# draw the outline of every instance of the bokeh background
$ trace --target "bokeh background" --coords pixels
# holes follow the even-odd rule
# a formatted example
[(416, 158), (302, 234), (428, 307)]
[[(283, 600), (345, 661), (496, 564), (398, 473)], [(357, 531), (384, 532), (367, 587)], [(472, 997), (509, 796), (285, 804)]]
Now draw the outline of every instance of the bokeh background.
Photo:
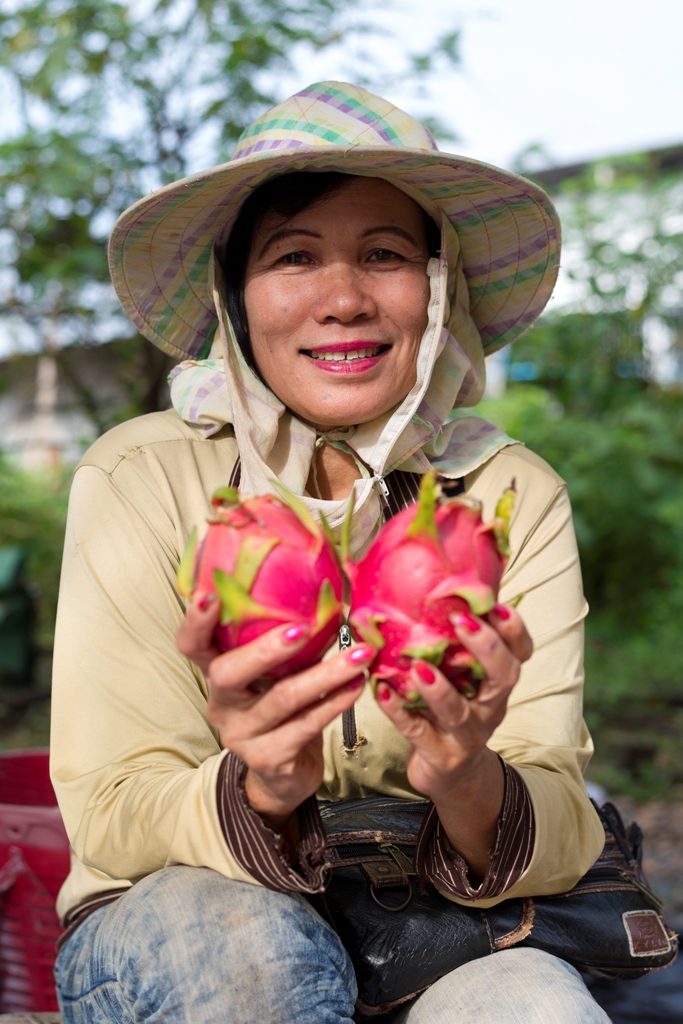
[[(166, 407), (168, 359), (138, 335), (122, 315), (107, 279), (106, 238), (119, 211), (159, 185), (228, 158), (241, 128), (266, 107), (311, 81), (339, 77), (368, 85), (429, 122), (442, 147), (513, 168), (543, 184), (559, 207), (566, 237), (560, 283), (544, 317), (510, 349), (490, 359), (488, 391), (479, 411), (546, 458), (569, 483), (588, 599), (586, 715), (597, 745), (588, 776), (650, 823), (672, 907), (683, 910), (678, 884), (683, 836), (683, 159), (683, 6), (676, 0), (574, 0), (559, 5), (535, 0), (493, 0), (483, 9), (457, 9), (449, 2), (364, 4), (334, 0), (0, 0), (0, 748), (48, 744), (51, 649), (70, 472), (88, 443), (118, 421)], [(34, 607), (35, 630), (30, 648), (22, 639)]]

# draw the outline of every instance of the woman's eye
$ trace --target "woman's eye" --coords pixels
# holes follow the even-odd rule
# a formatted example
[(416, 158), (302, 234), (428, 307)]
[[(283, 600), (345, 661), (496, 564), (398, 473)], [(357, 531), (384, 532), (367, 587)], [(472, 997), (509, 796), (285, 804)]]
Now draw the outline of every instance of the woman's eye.
[(281, 262), (282, 262), (288, 265), (300, 265), (310, 261), (310, 256), (303, 252), (293, 252), (287, 254), (281, 258)]
[(394, 251), (386, 249), (379, 249), (372, 252), (370, 256), (370, 259), (377, 262), (387, 262), (392, 260), (401, 259), (401, 257)]

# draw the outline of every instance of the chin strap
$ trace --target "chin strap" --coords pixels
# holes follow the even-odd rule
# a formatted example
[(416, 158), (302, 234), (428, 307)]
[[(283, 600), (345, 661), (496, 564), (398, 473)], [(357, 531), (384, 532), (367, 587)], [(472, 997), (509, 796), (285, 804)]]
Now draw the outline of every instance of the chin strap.
[(315, 492), (314, 496), (322, 500), (319, 488), (317, 474), (317, 461), (319, 452), (325, 444), (329, 445), (351, 456), (360, 472), (363, 479), (370, 479), (371, 473), (348, 442), (353, 436), (356, 430), (355, 426), (334, 428), (327, 431), (320, 432), (317, 437), (313, 453), (311, 468), (311, 474)]

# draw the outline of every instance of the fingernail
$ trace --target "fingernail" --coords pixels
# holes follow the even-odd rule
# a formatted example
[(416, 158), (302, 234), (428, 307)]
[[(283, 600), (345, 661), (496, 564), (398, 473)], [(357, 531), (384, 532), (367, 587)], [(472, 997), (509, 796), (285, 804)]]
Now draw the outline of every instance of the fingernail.
[(352, 664), (355, 665), (370, 661), (375, 656), (375, 650), (373, 646), (369, 644), (361, 644), (350, 651), (347, 656), (347, 660)]
[(422, 661), (417, 661), (413, 663), (413, 670), (425, 684), (433, 684), (436, 680), (436, 676), (433, 670), (429, 665)]
[(365, 676), (359, 676), (352, 680), (347, 684), (347, 688), (351, 690), (358, 690), (364, 685), (365, 681)]
[(376, 690), (377, 698), (382, 701), (385, 702), (389, 700), (391, 695), (389, 686), (385, 684), (378, 684)]
[(200, 597), (197, 601), (197, 606), (200, 611), (206, 611), (215, 598), (215, 593), (206, 593)]
[(288, 628), (283, 634), (283, 640), (287, 643), (294, 643), (308, 635), (308, 627), (304, 624), (298, 624)]
[(493, 608), (494, 614), (503, 621), (507, 621), (510, 617), (511, 613), (509, 608), (502, 604), (496, 603)]
[(475, 633), (480, 630), (481, 625), (477, 620), (467, 613), (462, 613), (454, 616), (455, 625), (459, 627), (467, 630), (472, 633)]

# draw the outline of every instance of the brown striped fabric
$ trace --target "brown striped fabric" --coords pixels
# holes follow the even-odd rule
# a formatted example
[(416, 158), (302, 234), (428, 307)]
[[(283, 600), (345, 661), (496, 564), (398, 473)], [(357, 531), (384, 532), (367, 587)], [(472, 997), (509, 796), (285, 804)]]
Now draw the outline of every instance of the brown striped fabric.
[[(387, 476), (385, 480), (390, 494), (385, 500), (386, 508), (386, 518), (392, 517), (416, 501), (418, 497), (422, 475), (418, 473), (412, 473), (401, 471), (394, 471)], [(448, 497), (454, 497), (464, 491), (464, 483), (463, 479), (451, 480), (440, 476), (439, 480), (443, 493)], [(241, 459), (238, 457), (233, 467), (229, 481), (229, 486), (239, 488), (241, 479)]]
[(228, 753), (222, 762), (217, 781), (218, 814), (223, 835), (233, 854), (245, 871), (266, 887), (280, 892), (300, 892), (310, 894), (321, 892), (324, 888), (323, 874), (326, 838), (315, 795), (309, 798), (297, 808), (299, 839), (296, 850), (296, 865), (292, 866), (288, 857), (286, 837), (273, 831), (247, 802), (244, 786), (247, 768), (243, 761), (232, 753)]
[(238, 456), (234, 464), (229, 481), (229, 486), (239, 489), (241, 478), (241, 458)]
[(55, 945), (58, 952), (63, 945), (83, 921), (98, 909), (116, 901), (129, 890), (131, 886), (127, 886), (96, 893), (70, 908), (61, 921), (61, 925), (65, 930), (59, 937)]
[[(399, 471), (391, 472), (385, 479), (390, 494), (386, 500), (386, 518), (390, 518), (417, 501), (422, 478), (422, 474)], [(464, 483), (462, 479), (451, 480), (444, 477), (439, 477), (439, 483), (443, 494), (447, 497), (454, 497), (464, 492)]]
[(429, 879), (438, 889), (464, 900), (479, 900), (502, 896), (516, 882), (530, 862), (534, 848), (535, 830), (533, 810), (527, 790), (520, 776), (511, 766), (501, 759), (505, 775), (505, 792), (502, 812), (497, 825), (497, 834), (488, 870), (484, 878), (476, 888), (470, 883), (467, 864), (451, 847), (433, 803), (425, 815), (415, 854), (415, 868), (418, 875)]

